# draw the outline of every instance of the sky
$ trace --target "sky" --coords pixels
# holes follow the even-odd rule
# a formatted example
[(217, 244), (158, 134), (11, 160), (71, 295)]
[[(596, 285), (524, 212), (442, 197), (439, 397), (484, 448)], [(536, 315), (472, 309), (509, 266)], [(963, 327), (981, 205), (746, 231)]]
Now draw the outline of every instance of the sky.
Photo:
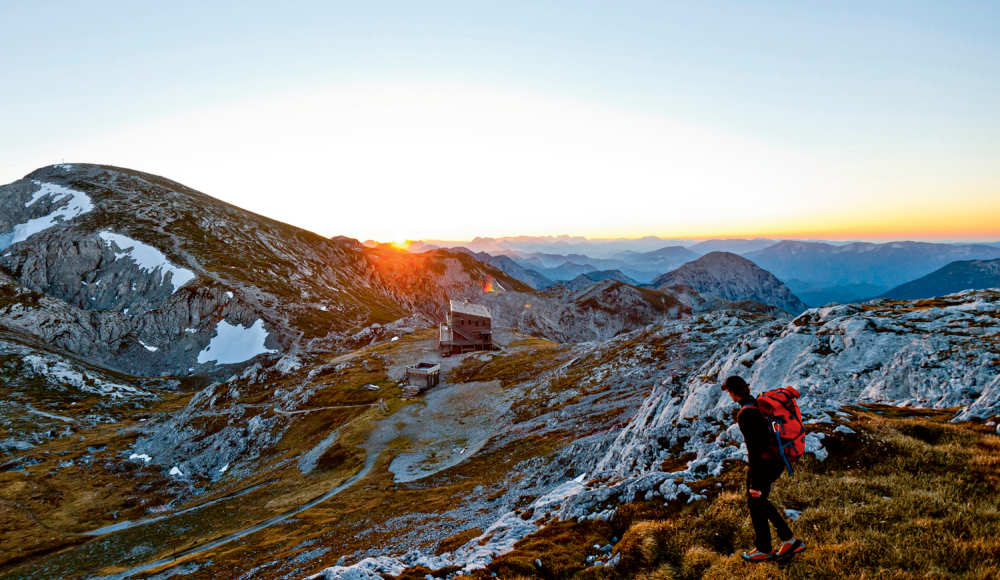
[(1000, 4), (993, 2), (839, 2), (835, 3), (721, 2), (282, 2), (0, 2), (0, 183), (9, 183), (42, 166), (66, 161), (111, 164), (162, 175), (247, 209), (318, 232), (380, 241), (568, 234), (599, 238), (658, 236), (683, 238), (744, 237), (954, 241), (1000, 241)]

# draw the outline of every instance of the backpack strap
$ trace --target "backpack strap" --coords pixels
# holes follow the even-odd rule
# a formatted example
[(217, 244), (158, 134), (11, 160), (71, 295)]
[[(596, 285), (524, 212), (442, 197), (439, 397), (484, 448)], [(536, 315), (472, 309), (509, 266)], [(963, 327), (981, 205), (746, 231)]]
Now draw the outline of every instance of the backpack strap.
[[(763, 419), (763, 414), (760, 410), (755, 401), (754, 403), (746, 405), (741, 406), (740, 413), (746, 409), (755, 409), (760, 413)], [(776, 455), (769, 451), (764, 451), (760, 457), (767, 459), (772, 458)], [(774, 448), (780, 453), (781, 450), (780, 447)], [(738, 422), (739, 415), (738, 413), (737, 418)], [(766, 418), (764, 423), (767, 424)], [(769, 426), (769, 432), (771, 429)]]

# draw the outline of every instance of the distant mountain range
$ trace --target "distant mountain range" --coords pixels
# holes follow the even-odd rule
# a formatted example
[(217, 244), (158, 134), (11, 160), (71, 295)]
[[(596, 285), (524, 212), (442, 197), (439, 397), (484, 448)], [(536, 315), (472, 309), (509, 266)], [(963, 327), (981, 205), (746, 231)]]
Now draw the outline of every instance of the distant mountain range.
[(750, 252), (764, 249), (778, 243), (778, 241), (764, 238), (757, 238), (752, 240), (742, 239), (714, 239), (701, 242), (690, 247), (691, 251), (697, 254), (702, 255), (716, 251), (727, 252), (741, 255)]
[(555, 284), (552, 280), (534, 270), (523, 267), (506, 255), (499, 255), (493, 256), (486, 252), (474, 252), (463, 247), (459, 247), (452, 250), (465, 253), (484, 263), (488, 264), (498, 269), (537, 290), (547, 288)]
[(1000, 288), (1000, 259), (993, 260), (974, 260), (953, 262), (921, 278), (901, 285), (879, 296), (881, 298), (886, 298), (907, 300), (912, 299), (923, 299), (944, 296), (966, 290), (977, 290), (991, 288)]
[(746, 300), (750, 300), (776, 307), (793, 314), (799, 314), (807, 309), (806, 305), (794, 295), (790, 289), (773, 275), (759, 267), (749, 260), (733, 253), (721, 252), (712, 252), (673, 271), (656, 278), (652, 283), (655, 288), (677, 285), (684, 285), (692, 287), (700, 293), (714, 295), (733, 302)]
[(536, 252), (528, 254), (511, 250), (506, 250), (492, 254), (507, 256), (523, 267), (531, 269), (553, 280), (570, 280), (581, 274), (596, 271), (617, 270), (626, 276), (640, 283), (650, 283), (656, 276), (697, 258), (697, 254), (681, 246), (668, 246), (649, 252), (621, 252), (610, 258), (594, 258), (586, 255), (576, 254), (565, 255)]
[(747, 258), (787, 283), (809, 304), (819, 306), (831, 301), (847, 302), (876, 296), (896, 286), (926, 275), (956, 260), (983, 259), (987, 260), (1000, 258), (1000, 247), (967, 244), (959, 245), (902, 241), (879, 244), (861, 242), (838, 246), (823, 243), (791, 241), (786, 240), (761, 250), (745, 254)]
[(653, 251), (666, 246), (690, 246), (696, 244), (695, 240), (661, 238), (653, 236), (649, 236), (637, 239), (589, 239), (577, 236), (516, 236), (518, 237), (488, 238), (477, 237), (470, 241), (422, 240), (420, 244), (444, 248), (465, 247), (476, 252), (500, 253), (509, 250), (527, 254), (536, 253), (543, 253), (567, 255), (574, 254), (584, 254), (596, 259), (608, 258), (624, 251), (630, 251), (642, 253)]
[(682, 246), (668, 246), (653, 251), (642, 253), (633, 252), (618, 254), (620, 260), (633, 268), (648, 272), (665, 271), (678, 267), (684, 263), (696, 259), (700, 254)]
[[(924, 276), (954, 261), (974, 259), (988, 260), (1000, 258), (1000, 242), (978, 244), (903, 242), (876, 243), (754, 239), (717, 239), (694, 243), (649, 237), (638, 240), (589, 240), (565, 237), (546, 238), (521, 237), (517, 238), (477, 238), (467, 245), (495, 250), (474, 252), (507, 257), (514, 263), (498, 267), (538, 290), (559, 283), (578, 286), (586, 281), (578, 276), (595, 272), (616, 270), (638, 284), (650, 284), (656, 278), (715, 250), (742, 255), (778, 278), (804, 303), (811, 306), (859, 301), (876, 297), (897, 286)], [(430, 251), (438, 246), (416, 241), (409, 249), (416, 252)], [(657, 242), (674, 244), (647, 251), (632, 249)], [(590, 254), (574, 252), (555, 253), (561, 248), (587, 249)], [(608, 248), (624, 246), (633, 241), (633, 246), (608, 254)], [(524, 248), (543, 246), (549, 251), (525, 252)], [(602, 252), (600, 257), (594, 257), (592, 250)]]
[[(766, 238), (694, 240), (651, 236), (635, 239), (622, 238), (616, 239), (589, 239), (579, 236), (518, 236), (497, 238), (477, 237), (470, 241), (454, 241), (430, 239), (413, 242), (409, 251), (420, 252), (440, 248), (466, 247), (476, 252), (500, 253), (510, 251), (527, 254), (538, 253), (564, 255), (585, 255), (593, 259), (621, 258), (629, 253), (647, 253), (671, 246), (690, 248), (697, 255), (703, 255), (713, 251), (725, 251), (741, 254), (765, 248), (780, 241)], [(818, 240), (809, 239), (803, 241), (835, 245), (845, 245), (853, 242)], [(373, 246), (376, 242), (370, 241), (366, 245)]]
[(606, 270), (602, 271), (595, 271), (582, 274), (571, 280), (567, 281), (560, 281), (556, 284), (564, 286), (571, 291), (574, 292), (581, 290), (589, 286), (605, 280), (616, 280), (634, 286), (640, 286), (640, 283), (633, 279), (628, 277), (618, 270)]

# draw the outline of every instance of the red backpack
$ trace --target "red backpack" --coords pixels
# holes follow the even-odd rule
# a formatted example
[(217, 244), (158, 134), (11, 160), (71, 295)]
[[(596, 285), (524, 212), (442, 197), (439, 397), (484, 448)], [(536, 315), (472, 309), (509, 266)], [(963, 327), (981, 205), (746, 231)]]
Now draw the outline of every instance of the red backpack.
[(771, 452), (781, 457), (784, 462), (790, 476), (794, 475), (791, 464), (804, 454), (804, 447), (805, 427), (803, 423), (799, 407), (795, 399), (800, 398), (800, 393), (790, 385), (764, 392), (756, 398), (756, 406), (769, 426), (769, 430), (775, 439), (775, 445), (770, 446)]

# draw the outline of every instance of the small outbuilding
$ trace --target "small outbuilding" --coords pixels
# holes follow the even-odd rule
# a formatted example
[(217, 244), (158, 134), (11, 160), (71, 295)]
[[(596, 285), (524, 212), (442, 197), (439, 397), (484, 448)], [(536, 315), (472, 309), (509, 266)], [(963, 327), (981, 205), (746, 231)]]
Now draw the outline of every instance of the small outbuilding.
[(407, 385), (418, 386), (428, 389), (440, 383), (440, 364), (422, 362), (406, 367), (406, 379)]
[(424, 391), (439, 384), (440, 380), (440, 364), (422, 362), (406, 367), (405, 384), (402, 394), (402, 398), (414, 398)]

